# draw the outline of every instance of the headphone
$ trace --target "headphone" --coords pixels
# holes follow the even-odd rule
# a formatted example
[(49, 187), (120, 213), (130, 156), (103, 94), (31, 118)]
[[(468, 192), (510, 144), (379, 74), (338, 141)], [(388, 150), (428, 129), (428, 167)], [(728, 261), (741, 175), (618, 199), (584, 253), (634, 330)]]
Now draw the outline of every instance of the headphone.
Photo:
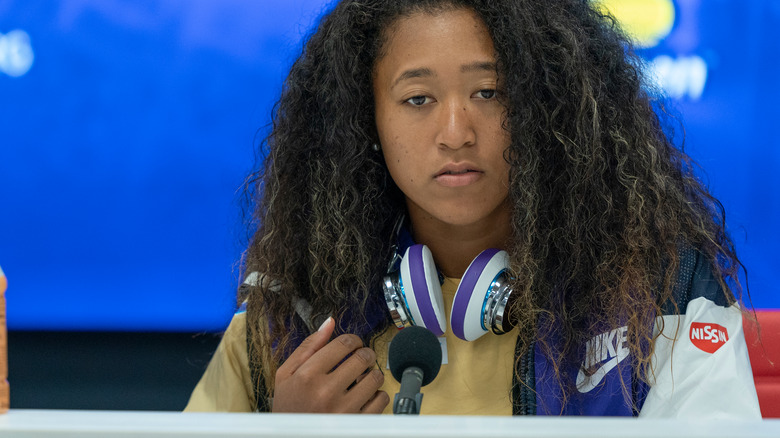
[[(463, 340), (472, 341), (491, 331), (496, 334), (503, 334), (513, 329), (506, 311), (508, 301), (512, 291), (507, 272), (509, 261), (506, 251), (491, 248), (480, 253), (468, 266), (456, 291), (450, 315), (450, 324), (455, 335)], [(430, 248), (421, 244), (408, 246), (402, 258), (396, 243), (393, 248), (393, 257), (389, 264), (383, 285), (385, 300), (395, 325), (400, 329), (409, 326), (422, 326), (433, 332), (437, 337), (443, 335), (446, 329), (444, 306), (441, 288), (444, 279), (437, 271)]]

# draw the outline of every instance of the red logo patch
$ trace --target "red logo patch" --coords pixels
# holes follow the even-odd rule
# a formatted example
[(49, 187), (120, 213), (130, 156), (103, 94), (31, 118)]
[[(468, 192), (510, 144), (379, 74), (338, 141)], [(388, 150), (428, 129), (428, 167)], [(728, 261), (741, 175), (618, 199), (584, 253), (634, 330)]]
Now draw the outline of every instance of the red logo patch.
[(708, 353), (713, 353), (716, 351), (728, 341), (728, 333), (725, 327), (712, 323), (706, 323), (692, 322), (690, 330), (690, 341), (699, 349)]

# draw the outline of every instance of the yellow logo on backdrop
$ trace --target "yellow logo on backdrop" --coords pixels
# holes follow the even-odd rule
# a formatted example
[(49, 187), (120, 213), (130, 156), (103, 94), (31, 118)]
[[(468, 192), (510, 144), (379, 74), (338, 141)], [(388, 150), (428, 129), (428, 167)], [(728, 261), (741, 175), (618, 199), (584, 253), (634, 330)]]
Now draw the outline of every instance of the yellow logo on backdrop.
[(608, 12), (617, 19), (623, 29), (632, 39), (637, 48), (649, 48), (657, 45), (659, 41), (668, 36), (673, 27), (675, 18), (675, 8), (672, 0), (594, 0), (595, 4), (603, 11)]

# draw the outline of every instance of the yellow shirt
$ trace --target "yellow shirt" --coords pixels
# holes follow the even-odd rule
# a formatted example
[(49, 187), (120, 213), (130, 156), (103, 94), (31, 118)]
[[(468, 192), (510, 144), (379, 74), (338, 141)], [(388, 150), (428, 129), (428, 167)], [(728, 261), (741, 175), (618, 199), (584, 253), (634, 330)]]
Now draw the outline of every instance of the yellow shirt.
[[(421, 414), (438, 415), (512, 415), (511, 389), (516, 331), (500, 336), (489, 333), (472, 342), (464, 341), (454, 336), (449, 328), (440, 339), (443, 349), (443, 363), (438, 375), (433, 382), (422, 388), (423, 398)], [(246, 347), (246, 313), (239, 313), (234, 316), (206, 371), (193, 392), (185, 411), (211, 411), (250, 412), (254, 396), (250, 377)], [(381, 389), (390, 394), (391, 402), (385, 409), (384, 413), (392, 413), (392, 400), (401, 387), (386, 367), (389, 343), (397, 332), (396, 328), (389, 328), (375, 343), (378, 364), (384, 364), (385, 380)], [(459, 280), (447, 278), (442, 286), (447, 321)]]

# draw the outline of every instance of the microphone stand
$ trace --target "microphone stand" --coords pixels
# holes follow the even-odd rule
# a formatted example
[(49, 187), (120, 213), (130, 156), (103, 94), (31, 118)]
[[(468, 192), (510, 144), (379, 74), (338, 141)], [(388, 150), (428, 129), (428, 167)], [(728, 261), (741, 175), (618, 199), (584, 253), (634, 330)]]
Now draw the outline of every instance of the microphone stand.
[(420, 392), (421, 385), (424, 375), (422, 370), (414, 365), (405, 369), (402, 376), (400, 390), (395, 396), (393, 410), (393, 414), (410, 415), (419, 415), (423, 396)]

